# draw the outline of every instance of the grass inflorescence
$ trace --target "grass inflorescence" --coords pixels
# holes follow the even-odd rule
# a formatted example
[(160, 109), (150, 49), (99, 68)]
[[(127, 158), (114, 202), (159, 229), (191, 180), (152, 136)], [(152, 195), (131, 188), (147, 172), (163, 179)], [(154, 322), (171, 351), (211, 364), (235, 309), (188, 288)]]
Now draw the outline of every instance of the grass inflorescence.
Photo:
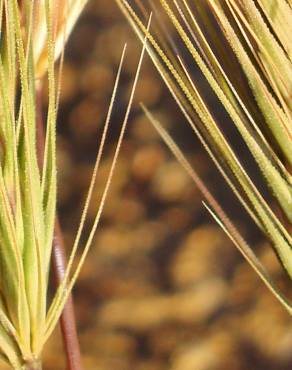
[[(115, 100), (126, 50), (126, 45), (122, 52), (121, 59), (97, 156), (92, 178), (78, 230), (64, 275), (52, 299), (48, 302), (47, 297), (56, 214), (57, 184), (56, 151), (56, 137), (57, 115), (61, 82), (56, 76), (56, 60), (60, 57), (58, 76), (61, 76), (65, 43), (80, 13), (86, 4), (86, 0), (50, 0), (34, 1), (0, 0), (0, 203), (0, 356), (15, 369), (40, 369), (42, 349), (57, 323), (88, 252), (100, 219), (119, 154), (145, 49), (145, 41), (137, 69), (127, 109), (122, 123), (119, 137), (97, 213), (83, 247), (79, 260), (75, 263), (76, 252), (79, 246), (101, 159)], [(46, 114), (44, 149), (40, 154), (37, 123), (39, 88), (45, 78), (48, 83), (48, 106)]]
[[(179, 106), (192, 130), (197, 135), (222, 175), (253, 221), (270, 242), (282, 265), (285, 272), (292, 278), (292, 242), (291, 233), (292, 211), (291, 147), (292, 141), (292, 113), (291, 98), (292, 84), (291, 25), (292, 13), (291, 0), (211, 0), (201, 1), (179, 0), (139, 1), (115, 0), (141, 40), (147, 34), (149, 41), (147, 51), (162, 78)], [(273, 293), (291, 314), (291, 305), (274, 284), (271, 278), (250, 247), (237, 230), (214, 197), (208, 190), (173, 139), (147, 109), (143, 107), (145, 112), (166, 143), (200, 189), (205, 197), (207, 209), (233, 241)], [(248, 166), (226, 134), (223, 128), (222, 115), (218, 118), (207, 102), (206, 94), (193, 76), (193, 71), (199, 72), (209, 85), (210, 91), (224, 110), (228, 126), (232, 124), (244, 145), (254, 166)], [(249, 168), (256, 168), (270, 194), (268, 198), (255, 181), (255, 177)], [(157, 21), (149, 32), (145, 28), (145, 20), (152, 11)]]

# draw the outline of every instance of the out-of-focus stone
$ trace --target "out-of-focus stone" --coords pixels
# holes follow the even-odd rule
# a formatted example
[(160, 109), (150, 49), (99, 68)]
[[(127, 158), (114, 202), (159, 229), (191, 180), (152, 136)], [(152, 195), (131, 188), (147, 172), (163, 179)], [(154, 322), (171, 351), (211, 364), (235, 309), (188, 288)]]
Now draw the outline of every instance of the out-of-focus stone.
[[(115, 206), (115, 200), (124, 186), (128, 183), (129, 169), (129, 164), (125, 156), (121, 153), (119, 160), (118, 166), (116, 167), (112, 183), (111, 183), (109, 195), (105, 206), (103, 214), (103, 218), (110, 217), (116, 209)], [(105, 180), (107, 179), (112, 162), (112, 157), (103, 160), (101, 164), (98, 172), (97, 181), (93, 192), (92, 199), (89, 206), (89, 213), (90, 217), (94, 218), (101, 200), (104, 189), (105, 184)], [(88, 185), (90, 182), (90, 177), (88, 180)]]
[(85, 330), (81, 337), (82, 342), (87, 351), (95, 351), (96, 355), (101, 354), (109, 357), (113, 356), (129, 357), (133, 356), (136, 350), (137, 344), (134, 337), (124, 332), (117, 332), (113, 331), (107, 332), (98, 332), (97, 328)]
[(139, 362), (135, 364), (135, 370), (166, 370), (168, 369), (167, 366), (164, 361), (160, 360), (148, 360), (144, 361), (139, 361)]
[(84, 68), (84, 72), (83, 72), (80, 85), (83, 92), (88, 94), (89, 93), (94, 94), (94, 96), (100, 97), (104, 99), (106, 95), (111, 94), (114, 86), (114, 76), (113, 69), (107, 65), (102, 63), (97, 63), (95, 62)]
[(108, 0), (99, 0), (95, 1), (89, 2), (85, 10), (86, 15), (90, 16), (95, 15), (93, 16), (101, 18), (106, 22), (110, 22), (110, 24), (113, 24), (113, 20), (117, 19), (118, 21), (120, 18), (120, 14), (121, 16), (119, 9), (116, 4), (116, 3), (112, 2), (108, 2)]
[(180, 165), (175, 161), (164, 164), (159, 170), (153, 180), (152, 187), (152, 191), (160, 201), (169, 202), (182, 201), (187, 199), (190, 194), (193, 185), (188, 175)]
[(206, 225), (194, 230), (188, 234), (175, 254), (170, 264), (169, 271), (173, 284), (177, 287), (183, 287), (195, 284), (196, 282), (205, 278), (209, 275), (218, 274), (219, 277), (224, 272), (224, 268), (231, 260), (233, 256), (233, 250), (231, 244), (225, 235), (218, 227)]
[(139, 181), (145, 182), (146, 181), (150, 181), (156, 173), (164, 161), (165, 159), (164, 151), (160, 146), (156, 145), (147, 146), (138, 150), (133, 159), (132, 166), (132, 172), (134, 177)]
[(281, 366), (284, 368), (285, 364), (292, 360), (291, 346), (292, 346), (292, 322), (287, 323), (286, 318), (288, 314), (284, 310), (280, 305), (274, 305), (275, 299), (270, 292), (265, 290), (264, 286), (261, 286), (263, 293), (257, 295), (257, 299), (254, 305), (251, 307), (250, 312), (242, 316), (240, 321), (236, 322), (238, 331), (245, 339), (247, 341), (255, 347), (257, 352), (260, 353), (268, 359), (273, 359), (283, 363)]
[(124, 45), (127, 43), (127, 56), (125, 59), (123, 66), (123, 72), (127, 72), (131, 77), (136, 72), (138, 60), (141, 52), (141, 48), (139, 42), (135, 37), (132, 31), (124, 24), (118, 23), (120, 24), (115, 24), (111, 27), (106, 29), (102, 32), (98, 34), (94, 48), (94, 54), (98, 60), (102, 54), (103, 56), (103, 61), (107, 62), (113, 65), (119, 65)]
[(112, 302), (106, 304), (99, 310), (98, 319), (100, 323), (109, 327), (120, 327), (140, 331), (149, 330), (163, 324), (173, 322), (179, 323), (187, 325), (197, 323), (201, 323), (206, 320), (219, 309), (226, 299), (227, 289), (226, 284), (218, 279), (214, 279), (205, 282), (197, 286), (196, 289), (180, 293), (169, 295), (148, 297), (140, 300), (126, 299), (113, 300)]
[(188, 343), (193, 341), (197, 331), (198, 330), (197, 325), (191, 325), (187, 327), (180, 324), (170, 323), (170, 324), (159, 326), (154, 330), (152, 330), (149, 336), (148, 342), (148, 346), (152, 353), (154, 357), (162, 358), (177, 351), (179, 344), (184, 343)]
[(87, 100), (82, 100), (79, 104), (75, 106), (70, 115), (70, 124), (71, 132), (80, 140), (86, 140), (91, 139), (93, 134), (97, 139), (98, 127), (101, 122), (102, 115), (104, 111), (102, 105), (102, 103), (95, 99), (85, 99)]
[(91, 354), (86, 355), (86, 354), (83, 356), (82, 361), (84, 368), (88, 370), (109, 370), (107, 369), (116, 370), (123, 369), (127, 370), (131, 370), (131, 363), (130, 359), (124, 358), (116, 357), (113, 355), (110, 357), (105, 357), (101, 355), (97, 356), (96, 355), (91, 353)]
[(222, 332), (216, 333), (210, 336), (194, 342), (178, 351), (173, 357), (172, 362), (171, 370), (219, 370), (234, 369), (232, 370), (240, 369), (239, 361), (237, 359), (236, 352), (233, 345), (232, 337)]
[(104, 227), (97, 235), (95, 246), (97, 253), (113, 257), (118, 256), (130, 256), (131, 253), (139, 254), (153, 250), (159, 241), (166, 236), (166, 231), (163, 224), (156, 222), (149, 222), (147, 223), (140, 224), (133, 228), (108, 228)]
[(132, 198), (128, 197), (120, 197), (116, 198), (115, 205), (115, 209), (111, 215), (107, 211), (107, 216), (111, 218), (111, 220), (119, 225), (132, 225), (137, 223), (142, 220), (145, 214), (145, 210), (144, 205), (139, 202), (133, 197)]
[(161, 96), (162, 90), (162, 86), (160, 80), (159, 80), (153, 76), (156, 76), (152, 73), (150, 74), (146, 74), (144, 73), (140, 76), (135, 93), (133, 104), (137, 106), (142, 102), (146, 107), (150, 107), (156, 103), (157, 103)]
[(238, 265), (232, 280), (230, 284), (229, 298), (228, 300), (230, 305), (236, 307), (241, 307), (245, 305), (249, 305), (252, 300), (259, 294), (259, 286), (261, 286), (261, 282), (259, 277), (254, 272), (251, 267), (246, 261), (242, 261), (241, 265)]
[(189, 211), (188, 213), (188, 209), (181, 207), (170, 207), (163, 213), (162, 213), (161, 217), (162, 221), (168, 225), (168, 229), (175, 233), (180, 231), (186, 227), (191, 221), (191, 215)]

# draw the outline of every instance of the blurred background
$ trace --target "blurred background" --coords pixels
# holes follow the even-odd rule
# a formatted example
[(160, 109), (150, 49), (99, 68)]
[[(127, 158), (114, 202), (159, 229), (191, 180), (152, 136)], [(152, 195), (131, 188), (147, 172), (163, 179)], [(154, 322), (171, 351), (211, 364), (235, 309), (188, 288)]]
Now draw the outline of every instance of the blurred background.
[[(141, 111), (138, 103), (142, 101), (171, 132), (208, 186), (217, 196), (283, 289), (288, 289), (280, 267), (272, 251), (246, 217), (218, 174), (187, 125), (147, 56), (144, 61), (125, 138), (101, 222), (88, 257), (74, 291), (77, 321), (85, 370), (287, 370), (292, 368), (292, 321), (224, 234), (216, 225), (202, 204), (202, 198), (188, 176), (172, 156)], [(59, 178), (59, 212), (68, 254), (73, 242), (93, 167), (121, 53), (126, 41), (128, 45), (118, 96), (86, 228), (87, 232), (96, 213), (115, 147), (136, 69), (141, 46), (113, 0), (91, 0), (71, 37), (66, 50), (59, 120), (58, 152)], [(46, 347), (44, 355), (44, 368), (50, 370), (65, 369), (60, 332), (56, 330)]]

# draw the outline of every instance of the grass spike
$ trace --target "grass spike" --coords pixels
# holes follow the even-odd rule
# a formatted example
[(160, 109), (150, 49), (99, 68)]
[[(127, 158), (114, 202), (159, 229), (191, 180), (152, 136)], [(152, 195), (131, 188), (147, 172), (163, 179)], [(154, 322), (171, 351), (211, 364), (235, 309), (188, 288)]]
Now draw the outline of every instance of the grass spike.
[[(190, 54), (216, 96), (219, 102), (228, 114), (232, 123), (242, 138), (274, 200), (285, 214), (284, 219), (280, 219), (273, 210), (270, 200), (264, 198), (253, 182), (253, 178), (242, 165), (235, 151), (223, 134), (220, 123), (215, 119), (183, 61), (179, 56), (180, 52), (176, 53), (180, 64), (180, 69), (173, 61), (173, 56), (160, 40), (160, 35), (150, 34), (137, 14), (130, 0), (115, 0), (141, 41), (143, 34), (148, 36), (150, 46), (147, 51), (157, 69), (184, 115), (215, 163), (217, 167), (252, 218), (272, 244), (285, 270), (292, 278), (292, 243), (290, 225), (292, 218), (292, 184), (289, 166), (291, 155), (291, 101), (286, 97), (291, 95), (291, 60), (289, 52), (292, 43), (282, 34), (291, 26), (283, 14), (283, 9), (290, 7), (286, 15), (291, 13), (291, 1), (279, 0), (273, 1), (273, 5), (277, 4), (279, 11), (272, 10), (271, 3), (264, 0), (258, 0), (257, 4), (251, 0), (246, 1), (236, 0), (209, 0), (205, 2), (192, 2), (187, 0), (159, 1), (160, 7), (164, 12), (180, 39), (176, 46), (179, 50), (183, 46)], [(226, 228), (224, 221), (214, 209), (218, 222)], [(278, 36), (281, 16), (283, 23), (283, 32)], [(220, 27), (222, 36), (218, 38), (218, 26)]]

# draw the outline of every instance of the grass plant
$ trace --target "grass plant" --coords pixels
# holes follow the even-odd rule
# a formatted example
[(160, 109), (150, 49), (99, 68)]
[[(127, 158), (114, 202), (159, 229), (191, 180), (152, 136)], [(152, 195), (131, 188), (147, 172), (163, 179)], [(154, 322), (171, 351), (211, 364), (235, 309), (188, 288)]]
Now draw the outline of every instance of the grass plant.
[[(56, 133), (58, 105), (61, 83), (56, 78), (56, 61), (61, 55), (60, 70), (62, 66), (65, 43), (72, 28), (87, 0), (52, 0), (34, 1), (0, 0), (0, 7), (0, 203), (0, 354), (2, 359), (10, 364), (12, 368), (20, 370), (41, 370), (41, 353), (45, 343), (53, 331), (58, 321), (88, 252), (100, 219), (119, 154), (145, 49), (145, 42), (138, 65), (125, 115), (121, 127), (120, 133), (100, 203), (94, 220), (78, 260), (75, 260), (102, 156), (126, 50), (126, 46), (123, 51), (96, 160), (92, 178), (75, 240), (64, 275), (51, 301), (47, 299), (56, 213), (57, 186), (56, 165)], [(43, 153), (38, 152), (37, 117), (38, 106), (37, 102), (39, 86), (44, 78), (48, 78), (48, 108), (46, 114), (45, 136)]]
[[(270, 242), (286, 273), (292, 278), (292, 240), (291, 236), (292, 206), (291, 168), (292, 156), (292, 107), (291, 103), (292, 81), (292, 45), (290, 36), (292, 31), (292, 4), (290, 0), (173, 0), (145, 1), (115, 0), (141, 40), (147, 35), (149, 42), (147, 51), (162, 78), (179, 106), (192, 130), (198, 137), (220, 172), (252, 220)], [(275, 285), (272, 278), (255, 254), (252, 247), (247, 243), (223, 210), (219, 203), (209, 191), (173, 139), (149, 111), (143, 106), (145, 112), (166, 143), (200, 189), (205, 199), (207, 209), (229, 236), (262, 279), (287, 310), (291, 313), (291, 305)], [(224, 110), (225, 118), (216, 114), (208, 102), (208, 97), (199, 82), (193, 77), (195, 70), (209, 85), (211, 94)], [(240, 137), (252, 166), (247, 166), (236, 147), (226, 135), (226, 126), (232, 126)], [(261, 175), (262, 180), (269, 192), (269, 196), (257, 185), (255, 171)], [(148, 32), (144, 24), (151, 11), (154, 15), (153, 28)]]

